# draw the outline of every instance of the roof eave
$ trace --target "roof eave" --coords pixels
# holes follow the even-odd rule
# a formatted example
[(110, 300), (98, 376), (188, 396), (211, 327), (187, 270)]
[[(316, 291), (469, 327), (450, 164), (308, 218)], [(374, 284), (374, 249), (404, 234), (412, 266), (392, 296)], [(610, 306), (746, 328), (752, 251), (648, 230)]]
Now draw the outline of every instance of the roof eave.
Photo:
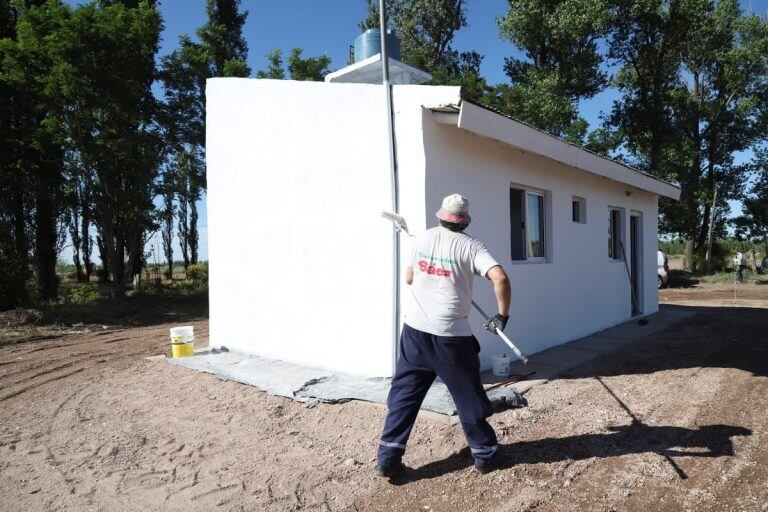
[(457, 116), (442, 116), (442, 122), (448, 122), (455, 118), (457, 127), (481, 136), (493, 139), (529, 152), (543, 156), (584, 171), (661, 196), (678, 200), (680, 195), (680, 187), (637, 170), (610, 159), (595, 154), (556, 138), (532, 127), (486, 108), (466, 101), (462, 101)]

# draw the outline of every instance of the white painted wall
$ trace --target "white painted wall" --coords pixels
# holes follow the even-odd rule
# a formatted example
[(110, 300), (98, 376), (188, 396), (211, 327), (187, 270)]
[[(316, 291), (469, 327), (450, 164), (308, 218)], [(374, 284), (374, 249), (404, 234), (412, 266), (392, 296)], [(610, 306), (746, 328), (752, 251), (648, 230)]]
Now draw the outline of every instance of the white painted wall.
[[(629, 210), (643, 212), (644, 258), (644, 314), (657, 311), (656, 268), (657, 200), (655, 195), (537, 156), (469, 132), (425, 118), (424, 132), (427, 168), (427, 225), (437, 225), (433, 213), (438, 209), (443, 196), (456, 192), (468, 197), (473, 221), (468, 233), (483, 241), (509, 274), (512, 286), (512, 302), (509, 322), (505, 332), (529, 355), (628, 320), (631, 316), (630, 285), (623, 262), (608, 260), (608, 206), (624, 207), (624, 244), (628, 252)], [(510, 253), (509, 188), (512, 183), (547, 190), (550, 261), (544, 263), (512, 262)], [(471, 318), (472, 327), (482, 346), (481, 358), (484, 368), (490, 368), (492, 357), (508, 351), (500, 340), (484, 331), (480, 315), (473, 311)], [(484, 310), (495, 312), (495, 300), (491, 284), (486, 280), (476, 279), (474, 297)], [(587, 224), (572, 223), (571, 200), (574, 195), (586, 198)]]
[(211, 79), (207, 87), (208, 216), (210, 256), (210, 334), (212, 342), (292, 362), (362, 374), (387, 374), (391, 366), (391, 227), (374, 219), (389, 203), (389, 181), (387, 156), (384, 96), (376, 86), (240, 79)]
[[(340, 84), (225, 78), (208, 80), (207, 105), (208, 216), (210, 268), (210, 342), (273, 358), (362, 375), (390, 375), (394, 364), (392, 321), (392, 225), (379, 217), (382, 210), (391, 210), (385, 95), (380, 85)], [(421, 133), (422, 104), (458, 102), (458, 88), (396, 87), (397, 126), (402, 136), (399, 145), (403, 213), (424, 219), (424, 151)]]
[[(225, 78), (208, 80), (207, 103), (208, 212), (210, 264), (210, 342), (287, 361), (368, 376), (390, 376), (393, 368), (391, 226), (378, 215), (391, 207), (384, 89), (379, 85), (319, 83)], [(429, 108), (459, 103), (458, 87), (394, 86), (401, 209), (414, 233), (436, 224), (434, 214), (443, 196), (457, 191), (469, 197), (473, 222), (469, 232), (483, 241), (509, 272), (513, 288), (512, 312), (508, 332), (530, 354), (623, 321), (630, 317), (629, 286), (623, 263), (607, 261), (608, 205), (625, 207), (625, 233), (629, 232), (629, 210), (642, 211), (645, 255), (644, 314), (656, 311), (656, 196), (635, 189), (626, 197), (628, 187), (436, 122)], [(509, 186), (511, 182), (548, 189), (551, 206), (551, 262), (543, 264), (520, 264), (509, 261)], [(481, 354), (484, 367), (505, 348), (495, 337), (484, 333), (480, 317), (473, 313), (472, 325), (483, 347)], [(587, 198), (587, 225), (571, 223), (571, 195)], [(474, 298), (491, 312), (495, 307), (491, 284), (478, 278)], [(406, 263), (410, 244), (403, 236), (400, 261)]]

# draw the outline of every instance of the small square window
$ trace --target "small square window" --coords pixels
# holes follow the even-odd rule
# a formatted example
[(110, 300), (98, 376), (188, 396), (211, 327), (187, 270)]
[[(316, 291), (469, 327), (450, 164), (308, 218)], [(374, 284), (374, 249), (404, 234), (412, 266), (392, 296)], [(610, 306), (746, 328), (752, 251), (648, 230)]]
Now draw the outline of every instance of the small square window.
[(584, 224), (586, 223), (586, 201), (584, 198), (573, 196), (572, 199), (572, 222)]

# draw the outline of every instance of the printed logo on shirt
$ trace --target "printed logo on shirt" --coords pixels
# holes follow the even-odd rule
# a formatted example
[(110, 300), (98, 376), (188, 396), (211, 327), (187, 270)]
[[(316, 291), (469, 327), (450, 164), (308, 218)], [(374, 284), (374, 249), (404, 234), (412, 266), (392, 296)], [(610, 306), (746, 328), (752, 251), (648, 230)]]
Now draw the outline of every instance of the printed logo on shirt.
[(428, 259), (431, 261), (435, 260), (444, 263), (453, 264), (457, 264), (457, 260), (450, 258), (443, 258), (423, 253), (423, 252), (419, 251), (418, 254), (419, 257)]
[(420, 271), (427, 273), (429, 275), (434, 275), (444, 277), (451, 277), (451, 271), (438, 267), (436, 267), (424, 260), (419, 260), (418, 264)]

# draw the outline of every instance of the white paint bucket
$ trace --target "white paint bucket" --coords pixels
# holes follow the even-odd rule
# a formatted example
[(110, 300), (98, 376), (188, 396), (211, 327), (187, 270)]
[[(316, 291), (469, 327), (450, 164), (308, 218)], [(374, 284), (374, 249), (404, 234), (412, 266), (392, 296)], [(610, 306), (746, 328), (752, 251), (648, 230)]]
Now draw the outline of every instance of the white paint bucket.
[(510, 373), (510, 359), (504, 354), (500, 357), (493, 357), (493, 375), (503, 377), (508, 377)]
[(180, 327), (175, 327), (170, 329), (170, 334), (173, 357), (188, 357), (194, 355), (194, 333), (193, 326), (182, 326)]

